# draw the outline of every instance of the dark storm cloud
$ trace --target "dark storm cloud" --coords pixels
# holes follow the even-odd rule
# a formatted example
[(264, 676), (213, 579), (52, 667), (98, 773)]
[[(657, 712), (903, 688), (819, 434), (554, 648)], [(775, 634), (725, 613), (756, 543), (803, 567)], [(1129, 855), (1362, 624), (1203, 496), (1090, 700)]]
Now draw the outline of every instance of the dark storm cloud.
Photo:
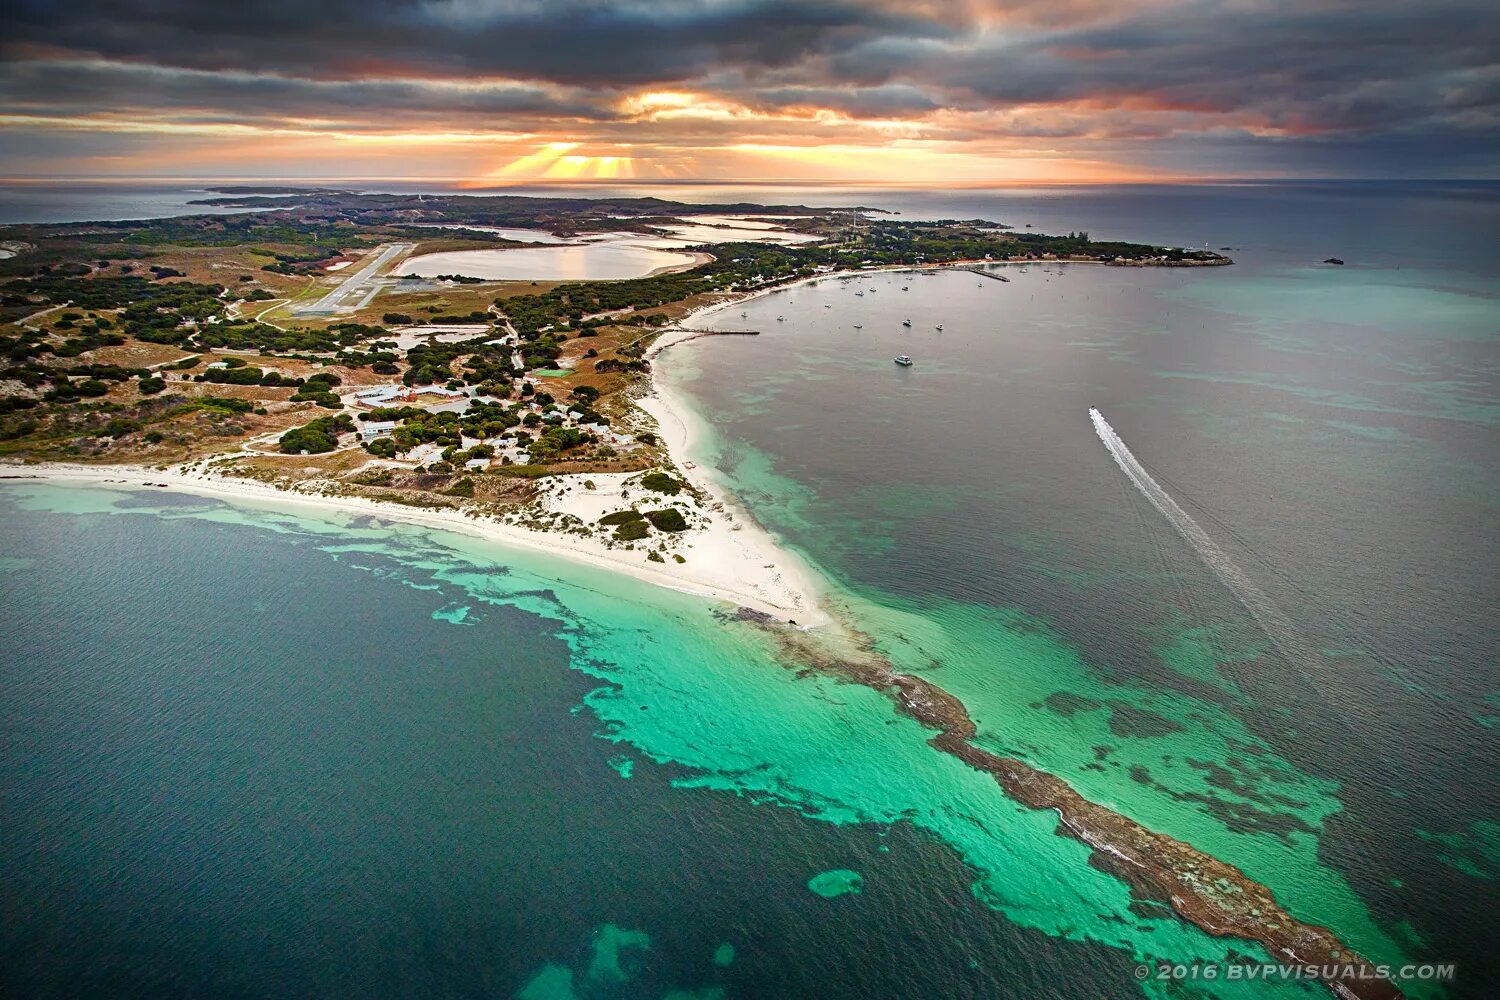
[(102, 57), (200, 69), (241, 69), (323, 77), (349, 74), (461, 76), (488, 73), (577, 84), (635, 84), (687, 79), (722, 65), (781, 66), (885, 34), (926, 34), (950, 30), (887, 5), (789, 0), (623, 0), (527, 0), (428, 2), (413, 0), (265, 0), (251, 4), (217, 4), (186, 0), (88, 0), (64, 5), (47, 0), (23, 0), (12, 5), (7, 37), (12, 46), (36, 45), (94, 54)]
[(130, 63), (63, 60), (40, 62), (16, 62), (0, 65), (0, 113), (81, 116), (98, 110), (108, 95), (134, 109), (147, 108), (178, 121), (188, 116), (175, 113), (215, 109), (215, 120), (228, 121), (327, 116), (445, 118), (492, 120), (507, 116), (519, 119), (569, 117), (607, 119), (612, 112), (574, 93), (525, 83), (484, 83), (472, 85), (415, 79), (324, 80), (232, 72), (209, 72)]
[(165, 0), (10, 0), (0, 54), (0, 111), (46, 118), (149, 112), (230, 122), (264, 122), (286, 115), (372, 125), (389, 119), (520, 130), (550, 119), (620, 138), (634, 127), (644, 143), (671, 132), (731, 135), (734, 124), (628, 121), (628, 96), (649, 89), (685, 90), (762, 116), (824, 108), (854, 120), (903, 118), (921, 124), (929, 138), (960, 141), (1053, 136), (1148, 144), (1166, 137), (1312, 143), (1328, 155), (1387, 155), (1404, 170), (1420, 147), (1500, 170), (1500, 22), (1491, 0), (1142, 0), (1133, 4), (1090, 0), (457, 0), (271, 0), (233, 5)]

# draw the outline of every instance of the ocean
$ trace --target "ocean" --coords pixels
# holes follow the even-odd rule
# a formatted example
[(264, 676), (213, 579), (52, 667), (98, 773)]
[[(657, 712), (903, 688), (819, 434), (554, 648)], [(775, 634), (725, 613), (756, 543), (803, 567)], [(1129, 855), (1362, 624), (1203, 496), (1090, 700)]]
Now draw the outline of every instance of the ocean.
[[(795, 669), (759, 631), (699, 599), (422, 528), (184, 497), (8, 482), (0, 490), (4, 609), (0, 976), (14, 995), (1054, 997), (1327, 995), (1309, 984), (1137, 981), (1140, 962), (1265, 961), (1259, 946), (1208, 937), (1096, 869), (1054, 818), (1007, 801), (992, 780), (935, 751), (882, 694)], [(1410, 995), (1478, 996), (1500, 971), (1488, 922), (1500, 868), (1496, 598), (1500, 310), (1493, 285), (1500, 189), (1486, 184), (1267, 184), (953, 192), (703, 189), (693, 198), (879, 205), (913, 217), (991, 218), (1021, 227), (1234, 250), (1235, 267), (1174, 270), (1061, 265), (998, 268), (1008, 283), (969, 274), (884, 274), (796, 287), (719, 314), (710, 322), (763, 335), (698, 339), (665, 352), (657, 373), (694, 404), (705, 426), (698, 454), (767, 526), (820, 570), (839, 609), (894, 662), (962, 698), (979, 727), (978, 743), (1061, 776), (1086, 796), (1241, 867), (1303, 921), (1325, 924), (1371, 960), (1456, 962), (1455, 985), (1411, 984)], [(1097, 434), (1093, 406), (1171, 506), (1155, 506)], [(1245, 581), (1277, 614), (1258, 617), (1228, 579)]]

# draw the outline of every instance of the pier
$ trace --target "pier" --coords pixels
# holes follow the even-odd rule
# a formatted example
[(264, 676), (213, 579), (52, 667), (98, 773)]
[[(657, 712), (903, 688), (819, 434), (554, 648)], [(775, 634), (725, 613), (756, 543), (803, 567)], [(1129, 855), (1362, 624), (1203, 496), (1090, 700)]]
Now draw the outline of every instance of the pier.
[(960, 269), (980, 276), (1003, 282), (1008, 282), (1012, 279), (998, 273), (985, 270), (978, 267), (969, 267)]

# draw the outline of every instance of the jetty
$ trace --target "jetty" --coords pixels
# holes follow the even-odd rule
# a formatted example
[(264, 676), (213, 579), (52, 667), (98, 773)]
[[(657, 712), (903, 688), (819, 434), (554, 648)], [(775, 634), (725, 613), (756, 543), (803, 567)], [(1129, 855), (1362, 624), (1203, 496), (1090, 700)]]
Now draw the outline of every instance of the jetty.
[(1003, 282), (1009, 282), (1011, 279), (1001, 274), (985, 270), (978, 267), (967, 267), (961, 269), (986, 278)]

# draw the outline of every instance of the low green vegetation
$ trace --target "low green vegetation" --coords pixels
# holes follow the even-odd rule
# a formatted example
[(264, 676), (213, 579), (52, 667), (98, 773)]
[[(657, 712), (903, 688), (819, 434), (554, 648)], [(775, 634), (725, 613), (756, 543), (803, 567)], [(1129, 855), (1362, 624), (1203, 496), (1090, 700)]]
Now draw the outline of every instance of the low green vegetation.
[(676, 495), (681, 492), (683, 485), (681, 481), (666, 473), (656, 472), (644, 476), (640, 481), (642, 486), (650, 490), (670, 495)]
[(337, 435), (354, 430), (353, 422), (345, 413), (315, 419), (307, 424), (288, 431), (279, 438), (280, 452), (287, 454), (313, 454), (329, 452), (337, 448)]
[(653, 510), (644, 512), (644, 516), (657, 529), (669, 532), (680, 532), (688, 529), (688, 524), (681, 512), (675, 508), (664, 508), (666, 509)]
[(614, 533), (616, 538), (623, 541), (632, 541), (642, 539), (648, 536), (650, 532), (650, 527), (644, 519), (636, 519), (619, 524)]

